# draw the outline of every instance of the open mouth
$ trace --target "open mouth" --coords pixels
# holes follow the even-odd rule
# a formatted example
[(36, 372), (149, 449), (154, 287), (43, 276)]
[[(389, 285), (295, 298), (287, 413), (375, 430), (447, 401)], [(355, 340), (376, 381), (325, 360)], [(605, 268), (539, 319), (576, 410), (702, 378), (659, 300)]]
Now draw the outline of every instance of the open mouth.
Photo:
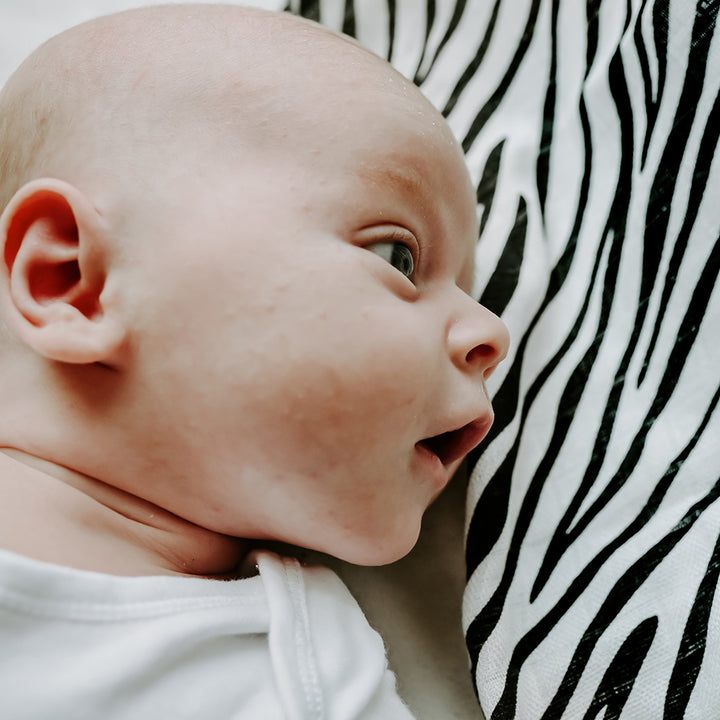
[(482, 441), (492, 424), (492, 416), (485, 418), (480, 418), (458, 429), (440, 434), (436, 436), (422, 440), (418, 444), (436, 455), (443, 465), (447, 466), (462, 458)]

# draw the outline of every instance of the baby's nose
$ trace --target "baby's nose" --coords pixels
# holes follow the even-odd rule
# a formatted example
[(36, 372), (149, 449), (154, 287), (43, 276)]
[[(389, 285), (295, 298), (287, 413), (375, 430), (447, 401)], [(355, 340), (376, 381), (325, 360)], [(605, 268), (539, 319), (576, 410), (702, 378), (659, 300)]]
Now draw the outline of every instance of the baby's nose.
[(499, 317), (462, 292), (461, 311), (456, 314), (448, 332), (448, 343), (452, 360), (460, 369), (480, 372), (487, 378), (507, 354), (510, 340), (508, 330), (505, 324)]

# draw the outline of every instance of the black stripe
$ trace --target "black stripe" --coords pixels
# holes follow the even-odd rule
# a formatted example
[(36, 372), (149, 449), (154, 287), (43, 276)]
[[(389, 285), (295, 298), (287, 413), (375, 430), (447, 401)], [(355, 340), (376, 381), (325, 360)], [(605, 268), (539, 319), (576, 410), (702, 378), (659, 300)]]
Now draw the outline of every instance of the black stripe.
[[(635, 592), (656, 567), (689, 531), (703, 511), (720, 497), (720, 480), (718, 480), (709, 493), (694, 505), (671, 531), (628, 568), (613, 587), (583, 635), (557, 692), (542, 719), (560, 718), (574, 691), (596, 643)], [(505, 687), (498, 703), (493, 712), (491, 720), (506, 720), (513, 717), (516, 704), (518, 680), (521, 668), (525, 661), (547, 636), (562, 616), (580, 595), (576, 586), (587, 587), (591, 578), (602, 566), (609, 556), (607, 548), (578, 576), (555, 606), (529, 631), (517, 642), (509, 663)], [(627, 541), (625, 532), (612, 544), (615, 550)], [(594, 572), (589, 572), (594, 565)]]
[[(500, 4), (500, 0), (495, 0), (495, 2), (485, 34), (473, 59), (470, 64), (461, 75), (454, 87), (451, 93), (448, 101), (442, 111), (443, 116), (449, 116), (466, 86), (474, 76), (488, 48), (496, 25)], [(463, 145), (466, 152), (467, 148)]]
[[(667, 493), (684, 462), (693, 450), (704, 432), (720, 400), (720, 385), (710, 402), (701, 422), (689, 442), (668, 466), (650, 496), (646, 504), (628, 526), (611, 542), (598, 552), (570, 584), (568, 588), (552, 609), (524, 638), (525, 644), (533, 645), (527, 652), (527, 657), (551, 631), (560, 619), (579, 598), (612, 555), (645, 527), (655, 514)], [(486, 605), (470, 624), (466, 635), (466, 639), (472, 662), (473, 676), (476, 670), (479, 652), (499, 619), (507, 589), (500, 587)], [(513, 577), (502, 576), (500, 583), (508, 586)], [(487, 513), (489, 522), (497, 522), (489, 507)], [(499, 593), (503, 601), (496, 601)], [(517, 443), (512, 450), (517, 452)]]
[[(517, 412), (517, 391), (520, 371), (528, 338), (541, 318), (545, 310), (563, 286), (574, 259), (579, 234), (587, 205), (593, 162), (590, 124), (584, 95), (580, 97), (578, 111), (581, 122), (584, 152), (584, 170), (581, 181), (578, 203), (572, 229), (561, 256), (549, 274), (548, 289), (524, 336), (521, 340), (512, 365), (503, 384), (495, 396), (496, 412), (495, 422), (482, 448), (490, 444), (494, 438), (505, 429)], [(597, 36), (597, 12), (590, 13), (589, 36)], [(476, 449), (470, 456), (470, 466), (474, 465), (483, 449)], [(588, 52), (589, 61), (594, 57), (594, 52)], [(586, 69), (585, 78), (589, 75)]]
[(497, 180), (499, 173), (502, 154), (505, 144), (505, 140), (501, 140), (490, 152), (484, 165), (482, 175), (478, 183), (476, 191), (476, 197), (478, 205), (482, 205), (484, 209), (478, 233), (481, 239), (488, 218), (491, 213), (497, 187)]
[[(622, 154), (616, 193), (608, 221), (590, 278), (589, 289), (573, 326), (564, 342), (526, 392), (520, 425), (513, 448), (519, 443), (528, 413), (540, 389), (576, 339), (588, 308), (605, 244), (613, 238), (604, 283), (602, 308), (596, 337), (573, 372), (559, 401), (558, 416), (548, 448), (527, 489), (516, 523), (502, 580), (491, 602), (499, 604), (499, 608), (487, 611), (493, 617), (498, 617), (504, 600), (527, 528), (535, 512), (542, 488), (565, 440), (580, 400), (586, 379), (595, 360), (609, 320), (624, 236), (626, 217), (624, 210), (628, 205), (632, 175), (632, 146), (630, 152)], [(481, 524), (486, 513), (479, 509), (485, 501), (483, 494), (476, 505), (468, 530), (466, 560), (469, 576), (490, 550), (487, 543), (498, 539), (486, 536), (479, 541), (484, 532)], [(530, 330), (522, 340), (512, 367), (494, 400), (497, 409), (495, 425), (488, 437), (490, 441), (513, 419), (504, 413), (505, 391), (510, 383), (519, 384), (519, 370)], [(629, 112), (630, 101), (623, 73), (617, 74), (611, 85), (617, 105), (625, 109), (619, 113), (623, 135), (632, 138), (632, 127), (622, 127), (632, 121)], [(504, 462), (501, 467), (505, 475), (501, 480), (491, 479), (492, 490), (494, 497), (503, 497), (505, 493), (498, 494), (498, 482), (510, 485), (513, 467)], [(563, 255), (565, 261), (572, 260), (576, 246), (576, 238), (570, 238)], [(595, 475), (587, 473), (579, 492), (584, 495), (592, 485)], [(605, 422), (611, 426), (615, 417), (614, 409), (605, 412)], [(533, 324), (539, 320), (546, 304), (545, 300), (533, 320)], [(610, 65), (621, 63), (618, 48)], [(596, 446), (600, 451), (600, 463), (604, 450), (604, 444)], [(551, 568), (546, 566), (540, 570), (547, 575)], [(619, 391), (614, 400), (615, 408), (619, 402)], [(511, 452), (505, 460), (516, 457)], [(551, 280), (559, 276), (554, 270)], [(561, 541), (556, 533), (556, 543)], [(554, 290), (550, 285), (548, 294)]]
[(657, 113), (657, 104), (654, 98), (649, 58), (642, 32), (642, 18), (644, 14), (647, 0), (642, 0), (637, 16), (633, 36), (634, 44), (642, 77), (642, 85), (644, 89), (644, 103), (646, 123), (647, 123), (640, 164), (640, 169), (644, 168), (646, 161), (649, 142), (656, 119)]
[(354, 1), (352, 0), (346, 0), (342, 32), (353, 37), (357, 36), (356, 35), (355, 12)]
[[(584, 173), (582, 177), (578, 206), (572, 230), (558, 261), (550, 272), (547, 291), (518, 346), (513, 363), (510, 368), (503, 383), (495, 395), (495, 421), (482, 448), (488, 446), (509, 424), (517, 412), (518, 406), (518, 397), (519, 377), (528, 340), (547, 307), (553, 300), (564, 284), (573, 262), (577, 246), (577, 241), (587, 202), (592, 171), (592, 149), (590, 143), (590, 126), (585, 102), (582, 97), (579, 109), (584, 141)], [(533, 398), (539, 388), (537, 380), (526, 394), (526, 398)], [(483, 450), (477, 448), (470, 456), (470, 464), (474, 465)], [(549, 365), (554, 363), (559, 356), (557, 353)], [(567, 345), (562, 345), (561, 354)]]
[[(471, 146), (489, 118), (495, 111), (504, 97), (514, 78), (525, 56), (533, 38), (540, 6), (542, 0), (533, 0), (527, 20), (523, 30), (521, 40), (515, 52), (507, 70), (497, 87), (473, 121), (462, 143), (463, 150), (467, 153)], [(494, 27), (500, 0), (497, 0), (493, 12), (492, 28)], [(474, 70), (468, 75), (470, 68), (463, 75), (466, 84), (474, 74)], [(488, 42), (492, 29), (488, 29), (484, 43)], [(458, 97), (460, 92), (457, 85), (454, 91)], [(485, 51), (481, 47), (478, 56)], [(481, 59), (477, 59), (478, 66)]]
[[(579, 331), (589, 300), (587, 296), (568, 338), (547, 364), (525, 393), (519, 429), (514, 443), (497, 472), (489, 481), (474, 509), (468, 528), (466, 547), (466, 563), (468, 578), (472, 575), (477, 567), (485, 558), (499, 538), (506, 516), (510, 485), (520, 439), (529, 411), (542, 387), (557, 363), (568, 350)], [(496, 412), (495, 421), (482, 448), (487, 447), (510, 423), (518, 412), (519, 400), (520, 376), (526, 347), (533, 330), (542, 317), (545, 309), (560, 290), (572, 264), (577, 245), (577, 235), (588, 192), (591, 163), (587, 117), (582, 103), (583, 124), (586, 141), (586, 170), (582, 182), (581, 199), (573, 231), (558, 262), (551, 272), (546, 294), (527, 331), (521, 339), (514, 359), (502, 384), (494, 398)], [(469, 649), (479, 648), (487, 637), (468, 638)], [(470, 454), (469, 462), (471, 466), (475, 464), (481, 449)], [(539, 497), (540, 487), (534, 487), (531, 482), (530, 495)], [(489, 610), (490, 616), (499, 617), (499, 610)], [(600, 259), (599, 253), (592, 276), (596, 274)], [(534, 503), (526, 498), (532, 508)]]
[[(685, 515), (666, 536), (659, 541), (625, 571), (610, 591), (580, 640), (560, 687), (543, 716), (542, 720), (561, 717), (576, 687), (589, 660), (592, 651), (601, 637), (627, 603), (655, 569), (690, 530), (704, 511), (720, 498), (720, 479), (718, 479), (708, 494), (692, 506)], [(510, 697), (515, 696), (517, 689), (517, 677), (521, 663), (511, 661), (509, 682), (505, 685)], [(516, 648), (516, 652), (523, 645), (522, 640)], [(507, 717), (501, 713), (497, 718)], [(495, 712), (491, 718), (496, 719)], [(502, 699), (497, 708), (502, 705)]]
[[(635, 321), (638, 334), (645, 322), (650, 297), (653, 291), (665, 245), (670, 214), (670, 206), (675, 192), (679, 170), (684, 156), (704, 82), (712, 33), (706, 26), (708, 20), (704, 15), (697, 14), (694, 22), (688, 63), (692, 70), (686, 73), (671, 130), (668, 134), (658, 169), (652, 184), (646, 215), (639, 306)], [(657, 321), (661, 321), (665, 309), (660, 306)], [(713, 29), (717, 11), (716, 7), (712, 19)], [(644, 380), (644, 370), (639, 377), (639, 384)]]
[[(608, 267), (605, 277), (600, 316), (595, 338), (573, 374), (575, 382), (583, 382), (583, 367), (586, 378), (594, 364), (600, 345), (609, 325), (610, 313), (615, 297), (615, 289), (626, 231), (627, 215), (626, 210), (630, 201), (632, 178), (633, 138), (632, 113), (629, 94), (622, 67), (622, 59), (618, 48), (610, 63), (609, 77), (611, 88), (621, 125), (622, 148), (617, 187), (605, 232), (613, 235), (613, 246), (609, 254)], [(603, 414), (591, 456), (582, 480), (569, 506), (554, 533), (533, 587), (532, 598), (536, 597), (545, 585), (559, 559), (582, 530), (576, 525), (571, 533), (568, 529), (594, 484), (602, 466), (607, 448), (607, 439), (611, 436), (626, 379), (628, 368), (637, 344), (637, 337), (640, 330), (636, 322), (626, 350), (616, 374)], [(543, 472), (549, 473), (556, 456), (548, 450), (540, 466)], [(564, 394), (560, 404), (574, 415), (576, 406), (565, 407)], [(624, 474), (618, 484), (618, 491), (628, 474)], [(631, 17), (628, 13), (625, 27), (626, 31)], [(553, 435), (553, 440), (557, 436), (559, 428)]]
[(660, 105), (663, 97), (667, 75), (667, 61), (669, 30), (669, 0), (655, 0), (652, 7), (652, 17), (653, 37), (658, 68), (657, 88), (654, 100), (650, 99), (651, 85), (646, 85), (646, 98), (645, 103), (647, 124), (641, 159), (641, 168), (645, 166), (650, 141), (653, 135)]
[[(506, 519), (513, 471), (527, 417), (541, 388), (577, 336), (590, 300), (590, 292), (585, 298), (580, 314), (563, 345), (527, 390), (515, 441), (495, 474), (490, 480), (476, 504), (469, 526), (466, 545), (466, 564), (469, 577), (488, 554), (499, 538)], [(499, 619), (517, 564), (521, 546), (534, 515), (550, 468), (566, 436), (578, 402), (582, 384), (569, 382), (561, 398), (559, 416), (548, 450), (529, 484), (516, 520), (501, 579), (491, 598), (476, 618), (474, 634), (468, 631), (467, 640), (471, 653), (479, 651)], [(521, 363), (516, 359), (501, 388), (513, 393), (516, 404)], [(503, 412), (507, 398), (498, 393), (494, 401), (499, 414)], [(602, 252), (598, 252), (592, 275), (593, 284), (597, 273)], [(524, 355), (524, 349), (530, 333), (522, 339), (518, 355)]]
[(657, 616), (645, 619), (628, 635), (608, 667), (588, 708), (583, 720), (594, 720), (604, 709), (603, 720), (619, 720), (622, 712), (657, 631), (659, 621)]
[(546, 87), (546, 93), (543, 110), (541, 128), (541, 135), (536, 167), (536, 181), (539, 203), (543, 218), (545, 214), (551, 151), (555, 118), (555, 111), (558, 62), (558, 28), (559, 0), (553, 0), (551, 16), (550, 51), (550, 65)]
[(480, 300), (481, 304), (499, 315), (503, 313), (518, 284), (527, 238), (527, 205), (524, 198), (520, 195), (515, 222), (506, 242), (497, 266), (489, 283)]
[[(720, 238), (716, 243), (703, 271), (700, 276), (680, 327), (663, 375), (652, 403), (635, 438), (614, 476), (584, 514), (574, 522), (572, 529), (568, 529), (597, 474), (586, 474), (579, 490), (555, 531), (533, 588), (532, 599), (539, 594), (560, 558), (621, 489), (636, 467), (642, 456), (648, 434), (672, 395), (699, 331), (701, 320), (714, 288), (715, 281), (720, 271)], [(601, 431), (593, 453), (593, 461), (589, 467), (599, 463), (596, 459), (598, 453), (601, 457), (607, 440)]]
[[(720, 98), (716, 97), (712, 110), (706, 123), (699, 150), (694, 162), (693, 177), (683, 224), (676, 240), (665, 280), (658, 314), (638, 382), (642, 384), (649, 361), (652, 356), (672, 290), (687, 247), (688, 239), (699, 210), (704, 194), (707, 179), (720, 135)], [(691, 102), (696, 105), (703, 88), (709, 43), (709, 39), (700, 58), (693, 59), (692, 52), (689, 61), (691, 67), (702, 66), (704, 71), (699, 74), (693, 92), (687, 92), (688, 98), (684, 100), (686, 83), (678, 106), (682, 107), (684, 102)], [(673, 128), (684, 124), (683, 145), (678, 150), (684, 151), (691, 131), (695, 115), (695, 106), (687, 116), (678, 111)], [(676, 176), (684, 152), (680, 152), (680, 156), (676, 161), (676, 165), (670, 168), (669, 173)], [(705, 34), (702, 30), (698, 31), (696, 21), (692, 37), (698, 34), (710, 38), (710, 33)], [(711, 21), (714, 29), (717, 11), (717, 7)], [(673, 143), (673, 132), (668, 139), (668, 147)], [(666, 230), (669, 217), (669, 211), (664, 225)], [(678, 120), (678, 114), (683, 118)], [(655, 262), (659, 263), (659, 256)], [(673, 193), (675, 185), (673, 181)], [(694, 44), (693, 50), (697, 49)]]
[(388, 44), (387, 57), (388, 61), (392, 61), (394, 50), (394, 43), (396, 31), (396, 7), (395, 0), (388, 0), (387, 4), (388, 10), (388, 36), (389, 40)]
[(586, 5), (587, 32), (586, 63), (586, 68), (590, 68), (594, 62), (597, 51), (599, 35), (599, 17), (601, 0), (587, 0)]
[(418, 73), (413, 80), (416, 84), (420, 85), (425, 81), (430, 70), (434, 65), (439, 55), (442, 51), (447, 43), (454, 34), (457, 27), (460, 22), (466, 7), (466, 0), (458, 0), (455, 5), (452, 16), (445, 33), (435, 52), (426, 72)]
[(320, 0), (300, 0), (299, 13), (302, 16), (320, 23)]
[(701, 583), (685, 627), (680, 647), (667, 690), (664, 713), (665, 720), (683, 717), (699, 674), (704, 656), (711, 612), (720, 575), (720, 536), (719, 536), (705, 574)]
[(426, 0), (426, 18), (425, 33), (423, 41), (422, 49), (412, 81), (419, 85), (418, 79), (420, 75), (421, 68), (424, 62), (428, 48), (429, 38), (435, 20), (436, 10), (436, 5), (435, 0)]

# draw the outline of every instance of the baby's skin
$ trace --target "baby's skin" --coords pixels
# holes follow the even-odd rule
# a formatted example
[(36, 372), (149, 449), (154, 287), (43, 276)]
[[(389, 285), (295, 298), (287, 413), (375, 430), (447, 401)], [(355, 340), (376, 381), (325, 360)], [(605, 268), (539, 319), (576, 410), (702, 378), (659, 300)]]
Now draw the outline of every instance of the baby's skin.
[(302, 19), (232, 6), (197, 5), (135, 10), (92, 21), (52, 39), (25, 62), (0, 94), (0, 240), (3, 246), (0, 284), (0, 546), (44, 561), (120, 575), (181, 574), (220, 576), (233, 572), (252, 540), (275, 540), (312, 548), (358, 564), (388, 563), (406, 554), (416, 541), (424, 511), (449, 481), (465, 454), (482, 441), (494, 418), (484, 382), (507, 353), (508, 337), (502, 321), (470, 297), (477, 237), (476, 200), (461, 150), (441, 115), (408, 80), (355, 42)]

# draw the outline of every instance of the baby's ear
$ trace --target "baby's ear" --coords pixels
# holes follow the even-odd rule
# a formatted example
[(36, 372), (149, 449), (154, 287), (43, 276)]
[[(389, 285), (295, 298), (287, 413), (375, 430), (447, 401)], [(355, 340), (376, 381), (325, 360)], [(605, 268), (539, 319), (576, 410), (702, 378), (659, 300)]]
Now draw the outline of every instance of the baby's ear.
[(114, 364), (125, 341), (124, 328), (103, 304), (102, 294), (107, 280), (107, 255), (100, 216), (86, 196), (72, 185), (59, 180), (39, 179), (24, 185), (12, 199), (0, 218), (0, 242), (3, 248), (1, 269), (5, 275), (6, 298), (8, 321), (22, 341), (47, 359), (70, 363), (93, 363)]

